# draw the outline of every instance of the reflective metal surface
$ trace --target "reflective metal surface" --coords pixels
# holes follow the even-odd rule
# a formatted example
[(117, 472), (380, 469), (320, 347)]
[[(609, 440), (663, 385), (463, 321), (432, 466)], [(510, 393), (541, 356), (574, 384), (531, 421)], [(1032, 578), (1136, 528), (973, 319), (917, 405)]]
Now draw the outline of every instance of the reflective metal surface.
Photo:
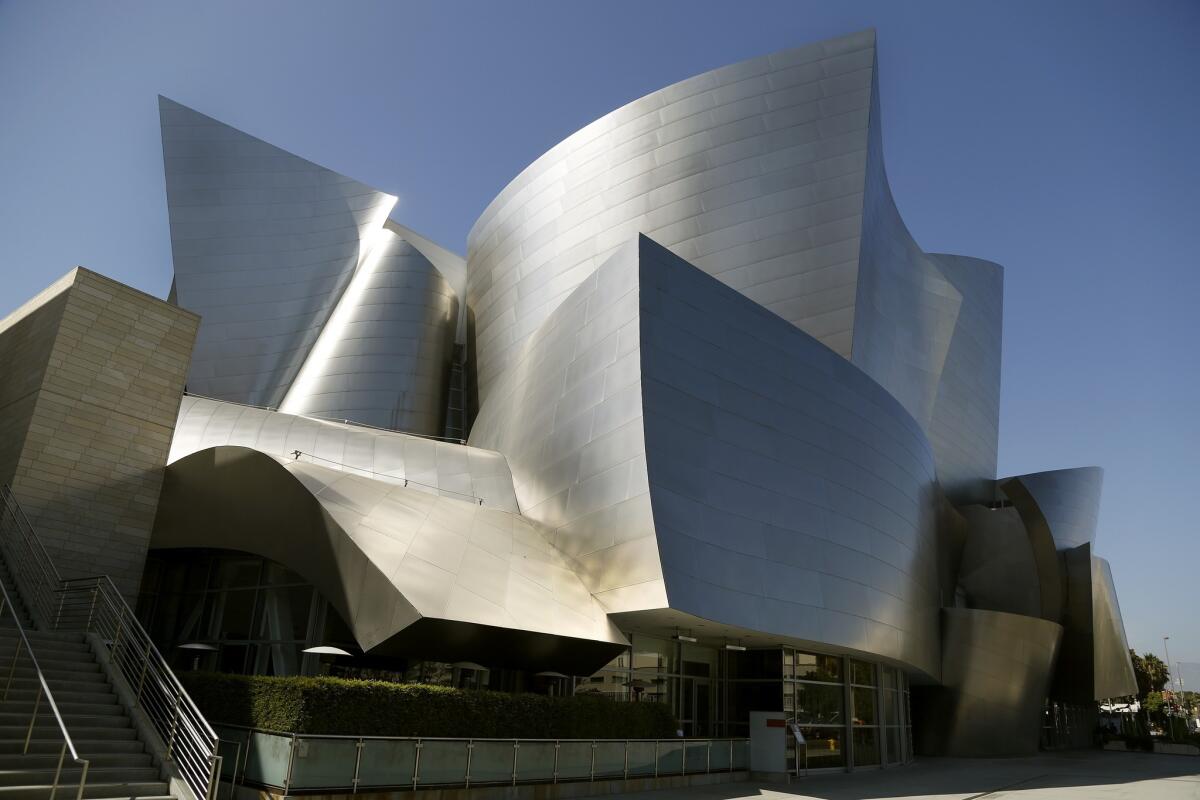
[(531, 336), (518, 361), (500, 378), (474, 426), (471, 443), (507, 453), (522, 511), (553, 529), (559, 549), (573, 557), (587, 586), (614, 613), (669, 607), (709, 621), (883, 656), (936, 676), (938, 668), (934, 459), (918, 423), (870, 378), (810, 336), (652, 242), (638, 236), (583, 281)]
[(174, 267), (173, 301), (203, 316), (187, 385), (198, 394), (249, 404), (271, 406), (430, 434), (441, 433), (446, 374), (459, 315), (455, 294), (434, 263), (462, 273), (461, 260), (400, 226), (384, 226), (396, 198), (305, 160), (165, 98), (159, 100)]
[(1001, 481), (1002, 488), (1030, 525), (1046, 524), (1058, 549), (1067, 549), (1094, 542), (1103, 480), (1103, 469), (1099, 467), (1078, 467), (1017, 476)]
[(942, 610), (942, 687), (922, 691), (921, 715), (916, 724), (919, 751), (960, 757), (1014, 755), (1029, 755), (1037, 752), (1043, 708), (1062, 633), (1061, 625), (1032, 617), (985, 610), (949, 608)]
[(480, 399), (486, 403), (497, 380), (520, 358), (521, 347), (562, 301), (620, 245), (641, 232), (849, 357), (853, 327), (875, 36), (869, 30), (715, 69), (652, 93), (598, 119), (548, 151), (513, 180), (484, 211), (468, 237), (467, 297), (478, 322)]
[(1003, 270), (994, 263), (966, 257), (933, 255), (923, 252), (909, 233), (895, 205), (885, 172), (877, 76), (873, 84), (857, 295), (851, 360), (885, 387), (924, 427), (934, 448), (940, 482), (947, 496), (957, 504), (990, 500), (991, 479), (995, 479), (998, 439), (1002, 322)]
[(1123, 623), (1109, 564), (1107, 560), (1093, 556), (1092, 563), (1093, 632), (1094, 646), (1094, 677), (1093, 698), (1099, 700), (1136, 694), (1137, 686)]
[(168, 466), (152, 547), (203, 547), (242, 550), (279, 562), (311, 581), (340, 613), (363, 650), (370, 650), (425, 617), (511, 630), (539, 632), (560, 637), (559, 648), (579, 639), (625, 645), (624, 638), (536, 524), (512, 513), (460, 499), (441, 496), (304, 461), (295, 461), (239, 446), (222, 446), (196, 451)]
[(484, 507), (518, 512), (511, 476), (505, 459), (500, 453), (388, 431), (377, 430), (186, 395), (182, 399), (179, 416), (167, 463), (173, 463), (195, 452), (217, 446), (234, 445), (255, 449), (277, 459), (307, 462), (388, 483), (404, 485), (411, 489), (481, 503)]

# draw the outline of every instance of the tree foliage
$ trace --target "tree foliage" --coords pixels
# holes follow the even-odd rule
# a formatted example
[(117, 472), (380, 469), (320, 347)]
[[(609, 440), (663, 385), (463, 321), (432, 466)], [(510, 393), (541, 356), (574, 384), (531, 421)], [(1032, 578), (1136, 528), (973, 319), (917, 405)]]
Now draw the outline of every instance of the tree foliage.
[(1170, 678), (1169, 668), (1164, 662), (1152, 653), (1146, 653), (1140, 657), (1131, 647), (1130, 654), (1133, 664), (1138, 691), (1137, 699), (1144, 703), (1151, 692), (1162, 692)]

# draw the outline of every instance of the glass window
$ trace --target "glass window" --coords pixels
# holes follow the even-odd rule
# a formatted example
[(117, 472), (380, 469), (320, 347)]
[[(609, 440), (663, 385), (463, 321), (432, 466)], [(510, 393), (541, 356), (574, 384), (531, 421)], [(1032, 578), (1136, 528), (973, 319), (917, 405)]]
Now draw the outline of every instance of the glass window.
[(842, 661), (841, 657), (802, 653), (795, 653), (795, 675), (796, 679), (834, 682), (842, 683)]
[(856, 726), (863, 725), (877, 725), (877, 720), (875, 704), (876, 698), (874, 689), (854, 687), (852, 691), (853, 709), (854, 717), (853, 721)]
[(901, 728), (886, 728), (887, 758), (889, 764), (901, 763), (903, 760), (903, 754), (901, 748)]
[(899, 725), (899, 692), (885, 690), (883, 694), (882, 724), (887, 725)]
[(727, 666), (730, 679), (779, 679), (781, 675), (782, 662), (781, 651), (776, 649), (770, 650), (761, 650), (735, 651), (726, 651), (727, 657)]
[(882, 684), (885, 689), (895, 690), (897, 687), (897, 672), (894, 668), (888, 667), (881, 667), (882, 679)]
[(829, 725), (844, 724), (843, 701), (843, 689), (839, 686), (804, 683), (794, 683), (795, 701), (794, 715), (800, 724), (825, 724)]
[(855, 728), (853, 732), (853, 742), (854, 766), (872, 766), (880, 764), (878, 729), (872, 728)]
[(875, 665), (868, 662), (850, 660), (850, 667), (851, 683), (866, 686), (876, 686)]
[[(807, 766), (811, 769), (818, 769), (826, 767), (839, 767), (845, 765), (843, 744), (844, 730), (840, 728), (825, 728), (803, 727), (801, 730), (806, 742), (807, 750)], [(801, 762), (800, 766), (803, 770), (804, 764), (805, 746), (798, 747)]]
[(673, 674), (678, 674), (675, 652), (677, 648), (674, 641), (666, 640), (635, 634), (633, 638), (633, 669), (648, 672), (663, 672)]

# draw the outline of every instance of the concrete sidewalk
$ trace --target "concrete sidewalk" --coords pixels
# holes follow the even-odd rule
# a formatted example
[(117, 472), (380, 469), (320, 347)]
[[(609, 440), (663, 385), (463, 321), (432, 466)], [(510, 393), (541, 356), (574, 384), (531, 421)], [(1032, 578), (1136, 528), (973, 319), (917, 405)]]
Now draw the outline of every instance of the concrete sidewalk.
[(1089, 750), (1010, 759), (969, 759), (925, 758), (910, 766), (855, 774), (832, 774), (803, 778), (789, 785), (746, 782), (620, 795), (631, 800), (736, 800), (743, 798), (779, 798), (783, 800), (993, 800), (1004, 798), (1026, 800), (1080, 800), (1088, 798), (1143, 800), (1200, 800), (1200, 757), (1093, 751)]

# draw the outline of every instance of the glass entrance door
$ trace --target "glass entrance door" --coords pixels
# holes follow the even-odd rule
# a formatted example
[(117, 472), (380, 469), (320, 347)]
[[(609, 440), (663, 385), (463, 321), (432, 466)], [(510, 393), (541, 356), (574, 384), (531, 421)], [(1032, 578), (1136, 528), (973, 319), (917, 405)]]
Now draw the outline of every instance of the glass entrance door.
[(686, 737), (701, 737), (713, 735), (714, 730), (712, 684), (709, 679), (686, 677), (681, 680), (679, 724)]

